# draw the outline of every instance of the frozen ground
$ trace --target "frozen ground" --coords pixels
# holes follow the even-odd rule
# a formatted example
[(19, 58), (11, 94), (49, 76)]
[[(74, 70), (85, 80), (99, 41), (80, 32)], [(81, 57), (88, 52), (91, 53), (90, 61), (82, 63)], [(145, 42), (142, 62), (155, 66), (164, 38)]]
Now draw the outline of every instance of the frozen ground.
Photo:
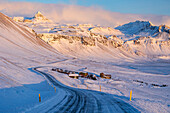
[[(81, 113), (88, 112), (106, 112), (110, 113), (115, 112), (128, 112), (135, 113), (139, 112), (138, 110), (129, 104), (123, 101), (116, 97), (112, 97), (114, 96), (109, 94), (93, 91), (94, 90), (86, 90), (79, 88), (75, 88), (66, 86), (60, 82), (56, 80), (56, 78), (51, 75), (45, 69), (44, 71), (44, 67), (31, 68), (36, 72), (38, 72), (42, 74), (47, 80), (50, 84), (58, 89), (58, 98), (52, 98), (54, 99), (52, 100), (56, 102), (51, 102), (49, 104), (49, 101), (45, 102), (39, 106), (36, 107), (28, 110), (24, 112), (39, 112), (37, 111), (46, 112), (83, 112)], [(45, 106), (45, 108), (41, 107), (44, 106)]]
[[(169, 94), (170, 90), (169, 85), (169, 77), (170, 71), (168, 67), (170, 67), (170, 64), (168, 60), (163, 60), (151, 62), (150, 61), (146, 61), (134, 63), (123, 63), (119, 64), (111, 62), (104, 62), (106, 61), (101, 62), (85, 60), (76, 59), (74, 60), (70, 60), (63, 62), (51, 64), (52, 66), (43, 69), (45, 70), (44, 71), (49, 73), (62, 83), (67, 85), (71, 87), (87, 89), (88, 85), (88, 89), (92, 90), (99, 91), (99, 85), (101, 85), (102, 92), (107, 92), (105, 93), (113, 94), (113, 97), (116, 97), (136, 107), (139, 111), (144, 112), (149, 112), (153, 113), (158, 112), (168, 113), (169, 112), (170, 100)], [(112, 75), (112, 80), (100, 79), (96, 81), (95, 81), (87, 79), (74, 79), (70, 78), (66, 75), (51, 71), (51, 69), (53, 66), (69, 70), (79, 71), (85, 67), (88, 67), (84, 71), (88, 72), (92, 72), (98, 74), (101, 72), (111, 73)], [(130, 89), (131, 90), (133, 91), (133, 98), (131, 102), (129, 100)], [(161, 86), (163, 85), (167, 85), (165, 87)]]
[[(89, 60), (72, 59), (70, 60), (64, 60), (60, 62), (48, 64), (41, 65), (39, 69), (40, 71), (51, 74), (54, 78), (63, 84), (67, 86), (76, 88), (81, 89), (86, 89), (82, 91), (88, 94), (86, 90), (99, 91), (99, 85), (101, 85), (101, 91), (113, 95), (103, 96), (97, 96), (96, 92), (92, 93), (94, 95), (102, 102), (102, 98), (112, 98), (127, 103), (132, 106), (140, 112), (145, 112), (156, 113), (154, 112), (168, 113), (170, 104), (169, 91), (170, 91), (169, 84), (170, 86), (169, 79), (169, 71), (167, 67), (170, 67), (168, 60), (166, 62), (163, 60), (152, 63), (151, 62), (139, 63), (125, 63), (119, 64), (111, 62), (99, 61), (100, 62)], [(0, 110), (7, 112), (13, 111), (36, 112), (43, 111), (41, 112), (50, 111), (48, 112), (59, 111), (60, 105), (54, 109), (54, 106), (61, 102), (64, 98), (66, 102), (63, 102), (63, 104), (67, 102), (65, 95), (65, 91), (56, 85), (50, 86), (53, 84), (48, 80), (42, 82), (38, 84), (24, 85), (24, 87), (17, 87), (5, 89), (1, 89), (1, 99), (5, 100), (1, 104), (2, 109)], [(50, 70), (54, 67), (58, 67), (64, 69), (76, 71), (80, 71), (91, 72), (97, 74), (103, 72), (112, 74), (112, 80), (100, 79), (96, 81), (82, 78), (78, 79), (73, 79), (68, 77), (67, 75), (52, 71)], [(38, 99), (38, 95), (40, 92), (42, 99), (42, 103), (39, 104)], [(129, 101), (130, 89), (133, 93), (132, 101)], [(109, 111), (103, 108), (103, 112), (111, 112), (115, 110), (109, 108)], [(112, 105), (106, 101), (106, 102), (106, 108)], [(76, 109), (73, 103), (72, 109), (67, 109), (71, 111)], [(57, 89), (56, 93), (53, 87), (55, 86)], [(156, 67), (161, 67), (159, 72)], [(161, 85), (166, 85), (166, 87), (161, 87)], [(153, 84), (156, 84), (160, 86), (154, 86)], [(9, 104), (11, 108), (7, 107)], [(29, 70), (33, 72), (30, 68)], [(87, 67), (87, 69), (83, 68)], [(113, 102), (114, 104), (117, 102)], [(20, 105), (22, 102), (22, 106)], [(10, 96), (10, 98), (7, 97)], [(67, 110), (63, 109), (61, 110)]]
[[(139, 56), (128, 51), (125, 50), (129, 48), (115, 48), (104, 46), (99, 43), (94, 47), (82, 45), (78, 42), (71, 45), (66, 39), (61, 39), (61, 43), (53, 43), (56, 50), (30, 32), (30, 29), (20, 26), (14, 22), (8, 17), (0, 13), (0, 39), (1, 37), (0, 46), (0, 113), (23, 112), (52, 112), (56, 111), (71, 112), (80, 112), (90, 111), (99, 112), (100, 109), (103, 112), (120, 112), (129, 111), (149, 113), (166, 113), (170, 112), (170, 99), (169, 95), (170, 89), (170, 73), (169, 46), (162, 46), (161, 49), (158, 48), (159, 52), (156, 52), (158, 46), (154, 42), (154, 45), (149, 45), (152, 43), (147, 43), (140, 42), (147, 48), (141, 48), (144, 46), (131, 45), (132, 48), (136, 48), (144, 51), (151, 47), (153, 48), (146, 52), (146, 56)], [(112, 79), (108, 80), (104, 79), (99, 79), (95, 81), (87, 79), (73, 79), (68, 77), (67, 75), (52, 71), (50, 70), (54, 67), (58, 67), (64, 69), (75, 71), (84, 71), (94, 73), (98, 75), (102, 72), (112, 74)], [(133, 91), (132, 101), (129, 101), (130, 90)], [(40, 104), (38, 98), (39, 93), (41, 96), (42, 101)], [(101, 87), (102, 93), (96, 91), (99, 91), (99, 84)], [(147, 57), (148, 53), (153, 53), (155, 54)], [(34, 70), (33, 67), (40, 67)], [(55, 93), (54, 86), (57, 89)], [(115, 31), (120, 35), (120, 32)], [(111, 32), (104, 32), (105, 34)], [(80, 100), (83, 100), (81, 104)], [(96, 34), (98, 31), (98, 27), (97, 29)]]

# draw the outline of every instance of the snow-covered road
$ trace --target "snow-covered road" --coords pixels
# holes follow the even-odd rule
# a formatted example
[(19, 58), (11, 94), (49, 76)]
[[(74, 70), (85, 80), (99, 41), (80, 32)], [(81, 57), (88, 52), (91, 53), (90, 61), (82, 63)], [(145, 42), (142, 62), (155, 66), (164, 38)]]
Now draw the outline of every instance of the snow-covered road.
[[(58, 99), (58, 101), (54, 102), (55, 100), (54, 98), (53, 103), (50, 104), (49, 107), (47, 106), (44, 108), (42, 108), (42, 106), (37, 107), (37, 108), (40, 113), (41, 107), (43, 110), (43, 112), (59, 112), (80, 113), (103, 113), (116, 113), (114, 112), (121, 113), (123, 112), (128, 113), (138, 113), (139, 111), (135, 108), (129, 104), (119, 99), (113, 97), (113, 95), (104, 93), (102, 92), (94, 91), (90, 90), (80, 89), (69, 87), (63, 84), (58, 81), (51, 75), (45, 72), (39, 70), (39, 68), (32, 68), (32, 71), (37, 72), (43, 75), (48, 81), (56, 87), (58, 91), (57, 94), (61, 96), (62, 98)], [(41, 68), (43, 68), (42, 66)], [(48, 105), (47, 103), (46, 105)], [(35, 112), (35, 109), (34, 110)]]

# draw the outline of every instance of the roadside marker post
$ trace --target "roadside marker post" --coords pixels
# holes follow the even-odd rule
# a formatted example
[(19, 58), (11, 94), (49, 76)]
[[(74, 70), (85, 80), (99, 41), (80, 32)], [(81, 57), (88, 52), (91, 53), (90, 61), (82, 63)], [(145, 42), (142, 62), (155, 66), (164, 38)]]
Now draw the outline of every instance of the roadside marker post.
[(132, 98), (132, 89), (130, 92), (130, 102)]
[(39, 93), (39, 102), (41, 102), (41, 97)]
[(101, 91), (101, 84), (100, 86), (100, 93)]
[(56, 93), (56, 88), (54, 86), (55, 91)]

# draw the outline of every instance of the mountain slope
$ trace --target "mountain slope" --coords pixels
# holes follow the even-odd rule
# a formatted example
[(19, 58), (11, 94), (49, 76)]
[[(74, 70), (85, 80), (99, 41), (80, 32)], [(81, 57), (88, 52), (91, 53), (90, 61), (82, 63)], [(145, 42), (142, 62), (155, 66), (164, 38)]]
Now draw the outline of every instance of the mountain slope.
[(134, 21), (136, 22), (131, 22), (123, 25), (121, 26), (116, 27), (115, 29), (119, 30), (126, 35), (131, 35), (129, 36), (135, 35), (150, 36), (156, 36), (161, 33), (164, 32), (168, 34), (170, 34), (170, 27), (169, 27), (165, 25), (155, 26), (149, 21)]
[[(121, 26), (115, 28), (109, 27), (104, 27), (99, 25), (85, 24), (64, 24), (45, 22), (47, 23), (31, 23), (21, 22), (21, 24), (27, 25), (31, 28), (37, 33), (37, 37), (41, 38), (52, 46), (61, 53), (79, 58), (79, 57), (87, 59), (91, 58), (92, 59), (105, 59), (114, 61), (119, 59), (120, 61), (125, 60), (129, 61), (149, 58), (149, 59), (162, 57), (168, 57), (170, 53), (170, 43), (169, 39), (170, 39), (169, 27), (165, 25), (155, 26), (149, 21), (134, 21), (136, 22), (131, 22)], [(39, 12), (32, 18), (40, 18), (45, 17)]]
[(137, 54), (142, 55), (146, 55), (149, 57), (170, 56), (170, 27), (166, 26), (167, 25), (154, 26), (151, 22), (147, 21), (134, 21), (136, 22), (131, 22), (121, 26), (116, 27), (115, 29), (119, 30), (126, 35), (121, 37), (126, 38), (123, 40), (126, 40), (124, 46), (125, 44), (125, 48), (128, 47)]
[(39, 74), (35, 73), (32, 72), (30, 68), (36, 66), (44, 65), (48, 63), (53, 62), (61, 61), (66, 58), (41, 39), (36, 37), (36, 35), (28, 28), (24, 26), (19, 25), (16, 23), (10, 18), (1, 13), (0, 14), (0, 101), (0, 113), (22, 112), (22, 111), (35, 106), (35, 105), (39, 104), (39, 101), (37, 100), (38, 94), (42, 94), (41, 95), (43, 99), (41, 100), (45, 101), (53, 97), (54, 97), (55, 93), (53, 88), (49, 85), (44, 77)]
[[(1, 47), (0, 54), (0, 63), (1, 65), (0, 70), (0, 74), (3, 79), (0, 83), (0, 87), (11, 87), (13, 83), (23, 84), (32, 82), (34, 83), (42, 81), (42, 80), (41, 76), (40, 79), (35, 79), (34, 76), (26, 69), (30, 66), (47, 62), (50, 59), (49, 56), (54, 56), (50, 58), (53, 59), (54, 57), (58, 57), (57, 55), (57, 51), (54, 49), (49, 45), (40, 39), (36, 38), (35, 34), (33, 34), (27, 30), (24, 26), (20, 26), (13, 21), (13, 20), (6, 16), (1, 13), (0, 14), (0, 40), (1, 38), (0, 45), (0, 49)], [(4, 83), (4, 79), (7, 81), (13, 81), (11, 82), (6, 82)], [(23, 81), (22, 77), (23, 78), (25, 79)], [(4, 84), (8, 83), (5, 85), (1, 85)], [(7, 78), (11, 78), (10, 79), (6, 79)], [(30, 76), (27, 75), (30, 74)]]

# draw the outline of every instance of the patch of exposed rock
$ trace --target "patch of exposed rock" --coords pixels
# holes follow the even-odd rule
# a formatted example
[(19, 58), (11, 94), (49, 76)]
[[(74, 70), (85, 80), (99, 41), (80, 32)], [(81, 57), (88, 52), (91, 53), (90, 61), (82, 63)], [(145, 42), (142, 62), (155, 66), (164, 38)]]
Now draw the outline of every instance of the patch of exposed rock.
[(106, 46), (110, 46), (108, 45), (115, 47), (115, 48), (120, 47), (122, 46), (123, 42), (123, 41), (117, 38), (111, 39), (107, 39), (106, 37), (102, 36), (97, 37), (93, 37), (94, 33), (93, 35), (89, 37), (83, 36), (73, 36), (57, 34), (44, 33), (42, 34), (37, 34), (37, 38), (38, 37), (42, 39), (46, 42), (49, 43), (56, 42), (60, 42), (62, 38), (63, 39), (64, 39), (68, 40), (71, 45), (72, 43), (73, 45), (74, 41), (78, 41), (82, 43), (82, 44), (88, 46), (86, 45), (91, 46), (96, 46), (98, 42), (99, 43), (100, 43)]

